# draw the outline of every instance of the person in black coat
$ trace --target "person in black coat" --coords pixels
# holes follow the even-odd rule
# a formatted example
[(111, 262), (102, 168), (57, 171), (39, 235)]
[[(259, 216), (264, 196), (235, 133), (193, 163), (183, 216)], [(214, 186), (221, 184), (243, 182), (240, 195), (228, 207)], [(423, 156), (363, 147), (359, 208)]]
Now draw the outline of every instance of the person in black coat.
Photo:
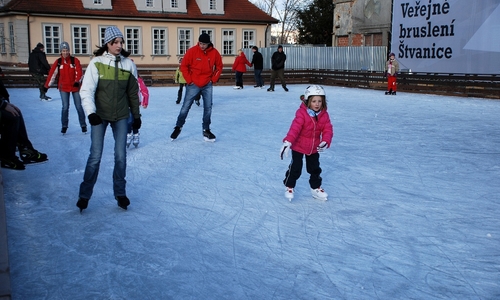
[(283, 51), (283, 48), (280, 44), (277, 51), (272, 55), (271, 61), (272, 67), (271, 73), (270, 86), (267, 90), (267, 91), (272, 92), (274, 92), (275, 82), (276, 77), (279, 77), (281, 81), (282, 86), (285, 91), (288, 92), (288, 88), (286, 87), (286, 83), (284, 77), (284, 66), (286, 59), (286, 55)]
[(35, 79), (38, 85), (40, 92), (40, 100), (45, 101), (49, 101), (52, 99), (46, 95), (47, 90), (44, 86), (45, 82), (45, 76), (49, 74), (50, 66), (47, 60), (46, 55), (44, 51), (44, 44), (38, 43), (36, 47), (32, 51), (29, 56), (28, 63), (29, 71)]
[(265, 85), (264, 84), (261, 74), (263, 69), (263, 58), (262, 54), (258, 51), (258, 47), (253, 45), (252, 49), (253, 55), (251, 63), (254, 69), (254, 77), (256, 85), (255, 84), (254, 88), (261, 88)]

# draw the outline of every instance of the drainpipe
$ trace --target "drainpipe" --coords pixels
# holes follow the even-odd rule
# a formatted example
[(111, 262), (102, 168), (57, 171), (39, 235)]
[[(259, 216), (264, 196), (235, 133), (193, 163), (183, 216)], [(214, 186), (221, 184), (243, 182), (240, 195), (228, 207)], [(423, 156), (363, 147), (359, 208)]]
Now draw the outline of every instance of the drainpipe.
[(27, 29), (28, 45), (28, 54), (31, 50), (30, 33), (30, 16), (31, 15), (27, 14)]
[(268, 32), (269, 24), (266, 24), (265, 35), (265, 47), (267, 47), (268, 37), (267, 38)]

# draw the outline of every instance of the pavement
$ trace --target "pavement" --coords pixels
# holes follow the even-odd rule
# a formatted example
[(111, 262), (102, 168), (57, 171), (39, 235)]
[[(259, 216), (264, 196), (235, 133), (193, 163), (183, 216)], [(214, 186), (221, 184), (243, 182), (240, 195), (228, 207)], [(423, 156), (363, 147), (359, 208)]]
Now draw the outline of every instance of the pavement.
[(7, 232), (6, 219), (6, 215), (4, 199), (3, 184), (3, 177), (0, 169), (0, 300), (11, 300), (10, 270), (8, 256)]

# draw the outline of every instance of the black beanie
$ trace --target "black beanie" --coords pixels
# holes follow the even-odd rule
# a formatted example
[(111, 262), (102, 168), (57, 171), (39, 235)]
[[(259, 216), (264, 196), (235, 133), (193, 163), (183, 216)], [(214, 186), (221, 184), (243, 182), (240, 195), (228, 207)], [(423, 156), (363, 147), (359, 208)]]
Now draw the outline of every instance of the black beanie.
[(38, 49), (43, 48), (44, 48), (44, 45), (42, 43), (38, 43), (36, 46), (36, 48), (40, 48)]
[(207, 44), (211, 43), (210, 38), (210, 36), (206, 33), (202, 33), (199, 37), (199, 42)]

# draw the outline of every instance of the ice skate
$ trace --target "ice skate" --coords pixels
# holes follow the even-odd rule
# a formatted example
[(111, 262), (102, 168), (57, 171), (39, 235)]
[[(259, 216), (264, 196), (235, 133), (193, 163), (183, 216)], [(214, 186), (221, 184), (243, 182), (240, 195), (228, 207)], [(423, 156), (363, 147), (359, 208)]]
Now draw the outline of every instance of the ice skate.
[(128, 205), (130, 205), (130, 203), (129, 199), (125, 196), (116, 196), (115, 198), (117, 201), (119, 207), (125, 210), (127, 210)]
[(25, 166), (23, 162), (19, 160), (15, 155), (13, 158), (9, 159), (4, 158), (0, 158), (1, 164), (1, 168), (4, 168), (16, 170), (25, 170)]
[(313, 197), (316, 199), (322, 200), (326, 201), (327, 200), (328, 194), (320, 187), (319, 187), (315, 189), (311, 188), (311, 192)]
[(62, 127), (61, 131), (62, 135), (65, 135), (67, 131), (67, 127)]
[(126, 146), (128, 148), (132, 142), (133, 138), (133, 134), (132, 133), (128, 133), (127, 135)]
[(81, 129), (82, 133), (85, 134), (87, 133), (87, 127), (86, 126), (82, 126)]
[(140, 140), (139, 135), (139, 133), (135, 133), (137, 134), (133, 134), (133, 142), (132, 140), (133, 145), (137, 148), (139, 144)]
[(211, 129), (205, 129), (207, 130), (203, 130), (203, 136), (205, 141), (210, 142), (215, 142), (216, 138), (216, 136), (209, 130)]
[(290, 187), (286, 187), (285, 193), (285, 197), (291, 202), (294, 197), (294, 189)]
[(32, 164), (43, 163), (49, 160), (46, 154), (36, 151), (38, 150), (25, 148), (25, 149), (20, 150), (20, 155), (22, 160), (25, 165), (28, 164)]
[(77, 202), (76, 205), (80, 210), (80, 213), (82, 213), (82, 211), (88, 207), (88, 205), (89, 199), (83, 198), (80, 197)]
[(170, 137), (172, 140), (172, 141), (176, 139), (180, 133), (182, 128), (178, 126), (176, 126), (175, 125), (174, 130), (171, 135)]

